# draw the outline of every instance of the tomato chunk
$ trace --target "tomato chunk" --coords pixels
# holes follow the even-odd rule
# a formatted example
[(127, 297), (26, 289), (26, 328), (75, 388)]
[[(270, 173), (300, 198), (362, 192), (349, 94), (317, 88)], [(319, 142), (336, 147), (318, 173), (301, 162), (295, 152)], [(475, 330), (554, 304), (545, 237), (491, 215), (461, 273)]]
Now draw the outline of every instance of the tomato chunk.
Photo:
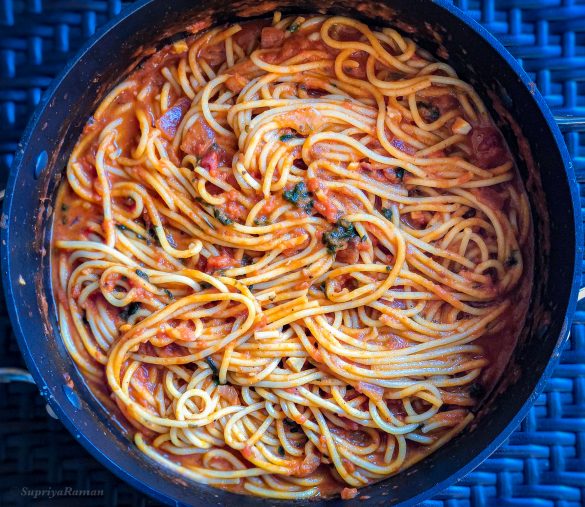
[(500, 132), (493, 125), (479, 125), (473, 127), (470, 135), (471, 139), (471, 144), (475, 160), (478, 166), (486, 169), (498, 166), (510, 160)]
[(188, 98), (184, 97), (174, 103), (156, 122), (156, 126), (161, 132), (164, 138), (168, 140), (172, 140), (176, 134), (179, 123), (180, 124), (191, 105), (191, 102)]
[(261, 48), (266, 49), (275, 48), (281, 46), (284, 39), (285, 33), (283, 30), (275, 27), (266, 27), (262, 29), (261, 36)]

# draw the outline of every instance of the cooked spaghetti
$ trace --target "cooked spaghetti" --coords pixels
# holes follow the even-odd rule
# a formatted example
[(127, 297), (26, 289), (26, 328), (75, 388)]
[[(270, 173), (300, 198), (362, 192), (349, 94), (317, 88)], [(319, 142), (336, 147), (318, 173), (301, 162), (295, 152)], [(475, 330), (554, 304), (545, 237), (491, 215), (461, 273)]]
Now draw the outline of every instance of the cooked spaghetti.
[(104, 386), (131, 427), (135, 445), (151, 459), (189, 479), (238, 492), (279, 499), (297, 499), (341, 493), (343, 498), (355, 497), (358, 488), (404, 470), (453, 438), (473, 419), (474, 410), (507, 361), (523, 319), (530, 280), (531, 221), (527, 197), (509, 151), (474, 88), (458, 78), (455, 72), (393, 28), (372, 29), (353, 19), (341, 17), (283, 17), (277, 12), (273, 19), (213, 28), (173, 43), (156, 53), (106, 96), (88, 122), (69, 160), (66, 180), (59, 189), (53, 239), (54, 288), (62, 341), (92, 386)]

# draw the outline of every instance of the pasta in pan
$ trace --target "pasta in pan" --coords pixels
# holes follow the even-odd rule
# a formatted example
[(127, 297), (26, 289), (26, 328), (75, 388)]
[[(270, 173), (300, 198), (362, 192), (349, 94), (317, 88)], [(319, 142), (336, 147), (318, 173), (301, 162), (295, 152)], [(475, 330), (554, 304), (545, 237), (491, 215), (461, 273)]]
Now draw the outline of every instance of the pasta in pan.
[(66, 180), (59, 189), (53, 237), (54, 288), (62, 341), (91, 384), (104, 386), (133, 430), (135, 445), (149, 457), (188, 478), (234, 491), (278, 499), (296, 499), (337, 494), (351, 499), (360, 487), (403, 470), (455, 437), (473, 418), (474, 409), (502, 371), (523, 320), (530, 283), (531, 216), (527, 198), (510, 153), (476, 91), (445, 65), (393, 28), (373, 29), (351, 18), (319, 16), (283, 17), (277, 12), (274, 18), (214, 28), (175, 42), (155, 54), (107, 95), (88, 122), (69, 160)]

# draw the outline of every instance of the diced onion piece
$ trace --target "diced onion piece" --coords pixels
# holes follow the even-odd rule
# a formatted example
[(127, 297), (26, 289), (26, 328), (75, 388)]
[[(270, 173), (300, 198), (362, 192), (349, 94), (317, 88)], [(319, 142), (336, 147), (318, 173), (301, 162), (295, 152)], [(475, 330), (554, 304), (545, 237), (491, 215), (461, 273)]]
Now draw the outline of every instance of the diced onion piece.
[(285, 364), (292, 370), (297, 373), (301, 371), (305, 363), (305, 359), (303, 358), (291, 358), (293, 357), (286, 359)]
[(464, 135), (468, 134), (471, 130), (472, 128), (470, 124), (462, 118), (461, 117), (457, 117), (451, 127), (453, 134), (457, 134)]
[(176, 54), (180, 54), (186, 52), (189, 48), (185, 40), (180, 40), (173, 43), (173, 48)]

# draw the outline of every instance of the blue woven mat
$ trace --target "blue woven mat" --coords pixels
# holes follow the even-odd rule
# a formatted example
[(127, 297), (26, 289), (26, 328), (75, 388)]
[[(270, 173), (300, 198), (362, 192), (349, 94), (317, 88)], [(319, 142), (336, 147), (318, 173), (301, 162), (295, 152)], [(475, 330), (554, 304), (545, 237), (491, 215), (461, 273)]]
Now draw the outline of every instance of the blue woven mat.
[[(585, 309), (584, 305), (576, 316), (571, 337), (554, 376), (528, 416), (506, 444), (474, 472), (423, 505), (427, 507), (500, 506), (574, 507), (585, 505)], [(121, 505), (142, 506), (155, 504), (116, 478), (89, 456), (57, 422), (46, 416), (43, 403), (33, 387), (25, 385), (0, 385), (0, 505), (17, 505), (86, 506)], [(0, 186), (4, 183), (20, 136), (28, 118), (51, 80), (76, 50), (99, 26), (119, 13), (125, 5), (118, 0), (0, 0)], [(585, 115), (585, 3), (574, 0), (460, 0), (454, 3), (484, 25), (504, 43), (532, 76), (551, 107), (561, 112)], [(0, 366), (22, 366), (3, 303), (0, 303)], [(103, 491), (103, 497), (34, 499), (25, 492), (48, 487), (58, 490), (66, 487)], [(566, 134), (566, 141), (576, 166), (583, 199), (585, 203), (585, 134)]]

